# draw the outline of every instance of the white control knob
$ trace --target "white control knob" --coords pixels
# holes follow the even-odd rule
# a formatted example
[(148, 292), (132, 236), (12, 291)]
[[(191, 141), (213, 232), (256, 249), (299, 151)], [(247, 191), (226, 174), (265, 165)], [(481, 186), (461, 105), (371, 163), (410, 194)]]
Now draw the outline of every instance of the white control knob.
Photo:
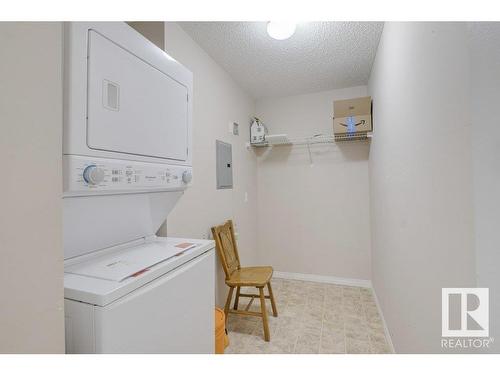
[(183, 172), (182, 177), (182, 181), (187, 184), (192, 181), (192, 173), (189, 171), (187, 170)]
[(100, 168), (99, 168), (95, 165), (89, 165), (91, 166), (87, 166), (83, 172), (83, 178), (88, 184), (92, 185), (96, 185), (103, 181), (104, 179), (104, 170)]

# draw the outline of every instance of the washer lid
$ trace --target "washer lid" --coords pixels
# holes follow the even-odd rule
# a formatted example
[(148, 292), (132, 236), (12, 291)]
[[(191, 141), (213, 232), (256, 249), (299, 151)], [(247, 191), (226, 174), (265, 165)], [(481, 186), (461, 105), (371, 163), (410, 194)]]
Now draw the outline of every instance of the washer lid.
[(106, 254), (93, 256), (84, 261), (65, 266), (64, 284), (65, 288), (65, 298), (101, 306), (104, 306), (127, 294), (149, 282), (214, 248), (214, 242), (207, 240), (198, 240), (179, 238), (166, 238), (158, 237), (154, 241), (113, 252), (106, 252)]
[(121, 282), (127, 278), (136, 275), (157, 264), (173, 257), (178, 256), (188, 250), (198, 246), (199, 244), (195, 242), (182, 242), (176, 243), (152, 242), (126, 249), (116, 253), (107, 254), (100, 257), (66, 267), (64, 272), (106, 280)]

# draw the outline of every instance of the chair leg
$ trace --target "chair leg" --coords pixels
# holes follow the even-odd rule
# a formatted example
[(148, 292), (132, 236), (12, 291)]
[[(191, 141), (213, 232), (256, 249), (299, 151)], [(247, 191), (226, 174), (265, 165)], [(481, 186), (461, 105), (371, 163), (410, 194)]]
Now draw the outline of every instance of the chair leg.
[(265, 341), (270, 341), (270, 336), (268, 322), (266, 307), (265, 302), (264, 287), (259, 287), (260, 299), (262, 317), (263, 321), (264, 337)]
[(233, 293), (234, 287), (230, 287), (227, 298), (224, 310), (225, 316), (225, 321), (227, 324), (227, 321), (229, 313), (230, 304), (232, 299), (232, 295)]
[(242, 288), (238, 286), (236, 290), (236, 293), (234, 305), (234, 310), (237, 310), (238, 308), (240, 293), (240, 289)]
[(270, 298), (272, 307), (273, 315), (275, 317), (279, 316), (278, 315), (278, 314), (274, 297), (272, 290), (271, 284), (270, 282), (267, 284)]

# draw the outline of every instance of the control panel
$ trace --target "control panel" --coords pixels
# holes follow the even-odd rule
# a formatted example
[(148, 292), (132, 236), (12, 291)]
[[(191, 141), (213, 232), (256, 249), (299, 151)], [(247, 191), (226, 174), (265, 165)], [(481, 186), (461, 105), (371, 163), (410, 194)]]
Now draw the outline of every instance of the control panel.
[(184, 190), (192, 180), (192, 167), (155, 163), (151, 163), (112, 159), (98, 158), (70, 155), (65, 155), (63, 160), (64, 170), (63, 174), (65, 195), (81, 195), (97, 193), (121, 193), (147, 191), (169, 191)]

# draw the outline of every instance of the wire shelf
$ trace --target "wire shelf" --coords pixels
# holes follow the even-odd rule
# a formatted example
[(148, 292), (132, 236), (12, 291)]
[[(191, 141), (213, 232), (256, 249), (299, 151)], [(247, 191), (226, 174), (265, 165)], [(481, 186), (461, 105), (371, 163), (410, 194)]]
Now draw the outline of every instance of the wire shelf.
[(372, 133), (359, 133), (355, 134), (327, 135), (319, 134), (307, 137), (288, 138), (286, 134), (270, 135), (266, 135), (266, 141), (261, 143), (249, 144), (254, 147), (262, 147), (302, 145), (326, 144), (330, 143), (352, 141), (357, 141), (370, 140), (372, 137)]

